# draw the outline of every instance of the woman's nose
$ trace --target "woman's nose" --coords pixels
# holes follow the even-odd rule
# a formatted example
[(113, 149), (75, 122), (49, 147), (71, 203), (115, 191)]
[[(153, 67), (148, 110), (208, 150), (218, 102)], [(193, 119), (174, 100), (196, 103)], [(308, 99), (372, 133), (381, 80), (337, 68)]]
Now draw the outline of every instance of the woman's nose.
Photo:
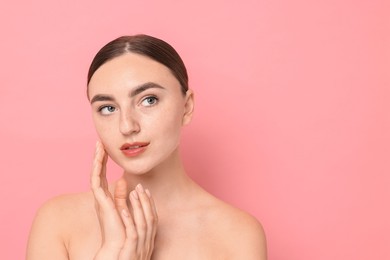
[(126, 113), (121, 113), (120, 124), (119, 129), (120, 127), (120, 132), (124, 135), (129, 135), (133, 133), (138, 133), (140, 130), (140, 126), (138, 121), (135, 116), (136, 115), (133, 115), (129, 112), (124, 112)]

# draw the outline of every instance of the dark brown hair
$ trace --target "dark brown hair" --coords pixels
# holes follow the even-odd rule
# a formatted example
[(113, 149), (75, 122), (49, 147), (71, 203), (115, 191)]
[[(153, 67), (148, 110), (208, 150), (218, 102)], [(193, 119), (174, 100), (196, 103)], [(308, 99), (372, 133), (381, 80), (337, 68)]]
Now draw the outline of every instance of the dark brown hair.
[(137, 35), (120, 37), (110, 42), (100, 49), (94, 58), (90, 66), (88, 73), (87, 85), (88, 85), (93, 75), (98, 68), (108, 61), (127, 53), (134, 53), (146, 56), (166, 66), (172, 73), (179, 82), (181, 86), (181, 92), (185, 95), (188, 88), (188, 75), (184, 64), (181, 58), (174, 48), (163, 40), (148, 35), (141, 34)]

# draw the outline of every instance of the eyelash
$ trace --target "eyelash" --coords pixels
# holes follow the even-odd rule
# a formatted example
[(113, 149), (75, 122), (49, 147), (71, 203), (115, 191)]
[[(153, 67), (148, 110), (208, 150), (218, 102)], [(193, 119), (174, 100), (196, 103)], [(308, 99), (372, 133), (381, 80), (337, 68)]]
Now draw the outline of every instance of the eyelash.
[(145, 97), (143, 100), (142, 98), (141, 104), (145, 101), (149, 99), (154, 99), (155, 101), (155, 103), (153, 104), (151, 104), (145, 107), (151, 107), (157, 104), (159, 100), (156, 96), (149, 96)]
[[(143, 99), (142, 98), (141, 104), (147, 100), (149, 99), (153, 99), (155, 100), (154, 103), (146, 106), (144, 107), (151, 107), (156, 105), (159, 100), (156, 96), (148, 96)], [(109, 105), (103, 105), (98, 108), (98, 112), (102, 114), (102, 115), (106, 115), (108, 114), (103, 114), (102, 111), (103, 109), (108, 108), (114, 108), (115, 110), (117, 109), (113, 106)], [(114, 112), (109, 112), (111, 113), (115, 112), (113, 111)]]
[[(98, 112), (101, 114), (105, 116), (106, 115), (108, 114), (103, 114), (102, 111), (103, 109), (108, 108), (114, 108), (115, 110), (115, 107), (114, 106), (106, 105), (102, 105), (104, 106), (101, 106), (98, 108)], [(113, 113), (112, 111), (111, 113)]]

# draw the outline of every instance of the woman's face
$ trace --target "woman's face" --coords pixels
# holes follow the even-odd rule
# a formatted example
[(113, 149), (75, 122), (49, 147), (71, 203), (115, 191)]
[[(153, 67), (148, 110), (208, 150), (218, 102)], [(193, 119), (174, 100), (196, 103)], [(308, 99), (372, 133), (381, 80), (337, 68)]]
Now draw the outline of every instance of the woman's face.
[(167, 67), (145, 56), (129, 53), (113, 59), (102, 65), (93, 75), (88, 86), (88, 95), (91, 103), (93, 119), (97, 132), (110, 157), (127, 172), (135, 174), (141, 174), (151, 170), (170, 157), (178, 148), (180, 137), (181, 127), (191, 121), (193, 106), (193, 96), (190, 90), (183, 97), (180, 84)]

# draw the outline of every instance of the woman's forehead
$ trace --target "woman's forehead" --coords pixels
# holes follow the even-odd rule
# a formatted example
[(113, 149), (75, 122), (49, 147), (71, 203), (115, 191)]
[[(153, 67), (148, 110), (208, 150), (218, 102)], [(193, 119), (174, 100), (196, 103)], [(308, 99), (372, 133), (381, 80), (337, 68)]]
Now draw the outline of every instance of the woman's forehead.
[(90, 81), (89, 86), (89, 93), (96, 92), (114, 90), (115, 87), (124, 88), (122, 87), (130, 88), (138, 86), (147, 82), (153, 82), (162, 86), (170, 87), (168, 86), (176, 87), (181, 85), (178, 81), (167, 67), (160, 63), (142, 55), (132, 53), (128, 53), (115, 58), (105, 63), (95, 72)]

